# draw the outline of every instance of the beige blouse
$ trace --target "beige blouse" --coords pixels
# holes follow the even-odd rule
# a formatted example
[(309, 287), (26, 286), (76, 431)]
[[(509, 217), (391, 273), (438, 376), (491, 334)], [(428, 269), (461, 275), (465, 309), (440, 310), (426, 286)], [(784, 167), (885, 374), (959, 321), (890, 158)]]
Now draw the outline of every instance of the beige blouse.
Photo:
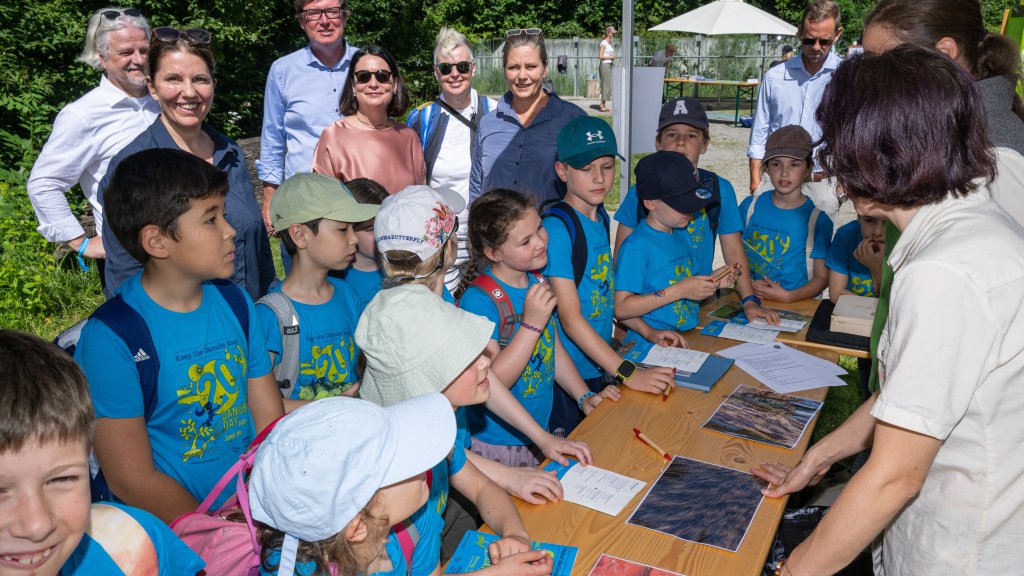
[(398, 121), (394, 121), (391, 129), (375, 130), (363, 125), (353, 116), (348, 116), (330, 125), (324, 130), (314, 150), (312, 171), (333, 176), (344, 182), (356, 178), (370, 178), (382, 185), (391, 195), (410, 185), (425, 184), (426, 170), (421, 142), (415, 131)]

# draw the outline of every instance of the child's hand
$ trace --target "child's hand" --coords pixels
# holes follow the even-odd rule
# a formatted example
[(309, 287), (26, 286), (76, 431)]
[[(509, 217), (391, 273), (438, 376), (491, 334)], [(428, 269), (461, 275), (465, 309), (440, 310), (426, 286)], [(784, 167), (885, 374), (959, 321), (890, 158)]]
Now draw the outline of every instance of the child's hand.
[(530, 551), (531, 547), (529, 540), (524, 536), (507, 536), (495, 541), (489, 545), (488, 550), (493, 565), (505, 560), (512, 555)]
[(699, 301), (710, 296), (715, 292), (717, 285), (711, 280), (711, 276), (701, 275), (703, 276), (694, 276), (684, 279), (672, 286), (675, 295), (677, 296), (674, 301), (684, 298), (690, 300)]
[(760, 298), (773, 300), (781, 302), (789, 302), (789, 291), (785, 290), (778, 282), (765, 278), (763, 278), (753, 283), (753, 289), (756, 295)]
[(743, 305), (744, 313), (749, 320), (762, 319), (771, 325), (780, 325), (780, 318), (777, 312), (769, 309), (765, 308), (753, 301), (749, 301)]
[(557, 303), (557, 299), (547, 282), (533, 284), (528, 290), (525, 297), (524, 304), (523, 322), (538, 328), (543, 329), (547, 323)]
[(669, 347), (688, 348), (687, 342), (681, 333), (671, 330), (654, 330), (649, 333), (649, 341), (664, 347)]
[(554, 471), (544, 471), (530, 468), (514, 467), (507, 467), (506, 474), (501, 485), (508, 493), (532, 504), (543, 504), (546, 500), (556, 502), (562, 499), (564, 495), (563, 488)]
[[(711, 275), (712, 282), (715, 282), (715, 288), (725, 288), (734, 285), (740, 276), (742, 275), (738, 263), (734, 263), (716, 269)], [(719, 278), (716, 282), (715, 278)]]
[(609, 399), (616, 402), (621, 398), (621, 393), (617, 386), (611, 385), (607, 386), (599, 393), (589, 397), (583, 400), (582, 405), (583, 411), (585, 416), (589, 415), (605, 398)]
[(357, 397), (360, 388), (360, 384), (361, 383), (357, 382), (341, 393), (341, 397), (342, 396), (353, 398)]
[(536, 443), (544, 455), (544, 456), (564, 466), (568, 464), (567, 456), (575, 459), (585, 466), (592, 464), (592, 456), (589, 447), (585, 443), (555, 436), (547, 433), (547, 438), (541, 442)]
[(553, 568), (553, 559), (545, 550), (532, 550), (496, 560), (492, 556), (492, 566), (472, 573), (489, 576), (545, 576), (550, 575)]
[(638, 369), (632, 378), (623, 382), (624, 385), (633, 390), (660, 395), (664, 393), (664, 390), (674, 383), (674, 377), (672, 368), (656, 367), (658, 368), (650, 368)]
[(884, 258), (884, 244), (880, 244), (863, 238), (854, 251), (854, 255), (855, 259), (867, 268), (874, 274), (878, 272), (877, 276), (881, 276), (882, 263)]

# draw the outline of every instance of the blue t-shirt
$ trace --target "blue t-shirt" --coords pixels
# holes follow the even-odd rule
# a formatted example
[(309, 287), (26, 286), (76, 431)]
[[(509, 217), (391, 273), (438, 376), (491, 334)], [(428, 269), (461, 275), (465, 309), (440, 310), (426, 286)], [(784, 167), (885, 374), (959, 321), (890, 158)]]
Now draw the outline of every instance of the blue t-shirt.
[[(547, 427), (552, 407), (555, 366), (554, 359), (555, 336), (558, 330), (557, 318), (552, 313), (521, 376), (510, 390), (513, 395), (533, 417), (542, 428)], [(513, 426), (507, 423), (481, 405), (467, 407), (469, 430), (473, 437), (490, 444), (508, 446), (533, 444), (528, 438)], [(486, 317), (496, 324), (491, 338), (498, 340), (500, 328), (500, 315), (495, 304), (487, 294), (475, 287), (470, 287), (463, 294), (460, 305), (466, 311)], [(522, 314), (527, 288), (513, 288), (493, 276), (488, 268), (483, 273), (492, 277), (509, 298), (517, 314)], [(537, 282), (533, 274), (528, 274), (529, 286)], [(520, 329), (517, 323), (515, 330)]]
[[(176, 536), (165, 523), (146, 511), (121, 504), (110, 502), (92, 504), (93, 512), (99, 507), (108, 506), (118, 508), (132, 517), (146, 531), (156, 555), (157, 576), (193, 576), (205, 567), (205, 562)], [(124, 573), (103, 546), (86, 533), (76, 548), (62, 566), (59, 573), (62, 576), (123, 576)]]
[[(587, 241), (587, 264), (577, 291), (582, 316), (606, 342), (611, 338), (613, 323), (613, 299), (614, 281), (609, 238), (601, 219), (594, 221), (576, 211)], [(562, 278), (575, 282), (572, 260), (572, 245), (569, 232), (562, 220), (556, 217), (545, 217), (542, 222), (548, 234), (548, 262), (543, 272), (546, 276)], [(586, 355), (564, 332), (564, 328), (560, 325), (560, 339), (584, 380), (601, 376), (601, 368)]]
[[(741, 204), (739, 210), (745, 224), (743, 235), (744, 246), (753, 279), (767, 278), (780, 283), (785, 290), (794, 290), (809, 282), (806, 250), (809, 219), (814, 208), (813, 202), (807, 197), (801, 206), (791, 209), (779, 209), (771, 199), (774, 189), (756, 196), (757, 201), (752, 220), (746, 223), (748, 207), (755, 197), (747, 197)], [(824, 259), (828, 256), (833, 227), (831, 220), (821, 211), (816, 222), (811, 259)]]
[[(685, 230), (689, 237), (697, 263), (695, 275), (709, 275), (713, 272), (715, 252), (715, 239), (706, 210), (703, 209), (692, 217), (690, 222)], [(743, 222), (740, 216), (734, 188), (730, 181), (716, 175), (719, 185), (721, 207), (719, 211), (717, 234), (722, 235), (743, 232)], [(615, 214), (615, 220), (635, 230), (640, 220), (635, 185), (630, 188)]]
[(381, 290), (384, 277), (383, 272), (379, 267), (377, 270), (367, 272), (350, 267), (345, 272), (344, 281), (350, 285), (355, 291), (358, 296), (359, 302), (359, 312), (361, 313), (376, 294)]
[(863, 296), (877, 297), (874, 287), (870, 270), (854, 257), (854, 252), (863, 238), (859, 221), (851, 221), (838, 229), (833, 239), (826, 264), (829, 269), (848, 276), (847, 288), (851, 293)]
[[(310, 305), (291, 300), (299, 321), (299, 375), (289, 398), (300, 400), (312, 400), (339, 395), (359, 379), (356, 370), (358, 351), (354, 338), (354, 334), (361, 310), (356, 292), (350, 285), (343, 281), (327, 277), (333, 289), (333, 295), (329, 301), (318, 305)], [(283, 348), (281, 331), (274, 311), (268, 305), (258, 304), (256, 308), (265, 336), (268, 350), (275, 354), (275, 366), (282, 360)], [(280, 291), (279, 286), (271, 291)]]
[[(666, 288), (695, 274), (696, 265), (689, 236), (684, 229), (676, 229), (671, 233), (655, 230), (644, 219), (632, 234), (623, 241), (616, 260), (616, 290), (637, 294), (649, 294)], [(681, 299), (664, 305), (643, 315), (642, 319), (653, 329), (673, 330), (683, 332), (697, 326), (699, 315), (699, 302), (685, 299)], [(641, 359), (653, 345), (633, 330), (628, 330), (623, 344), (632, 342), (633, 346), (625, 357), (632, 360)]]
[[(202, 302), (195, 311), (182, 313), (165, 309), (150, 298), (141, 285), (139, 273), (126, 280), (119, 291), (126, 303), (141, 315), (149, 328), (156, 351), (132, 350), (101, 321), (90, 320), (83, 329), (75, 356), (88, 380), (97, 418), (132, 418), (145, 416), (142, 390), (135, 362), (148, 360), (157, 350), (160, 365), (154, 410), (146, 426), (156, 469), (177, 481), (197, 500), (203, 500), (217, 482), (247, 448), (256, 435), (247, 400), (248, 379), (267, 375), (271, 370), (264, 333), (251, 301), (246, 297), (249, 313), (249, 334), (247, 339), (234, 313), (215, 287), (207, 282), (202, 289)], [(219, 506), (234, 490), (225, 490), (214, 506)]]

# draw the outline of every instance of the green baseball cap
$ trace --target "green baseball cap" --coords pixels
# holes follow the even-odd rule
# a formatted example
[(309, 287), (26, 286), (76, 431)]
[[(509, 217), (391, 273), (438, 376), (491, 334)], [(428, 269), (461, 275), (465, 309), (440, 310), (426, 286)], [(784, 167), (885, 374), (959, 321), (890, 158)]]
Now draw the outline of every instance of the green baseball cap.
[(573, 119), (561, 129), (557, 138), (557, 155), (558, 161), (565, 163), (574, 168), (580, 169), (599, 157), (608, 156), (623, 157), (618, 153), (615, 134), (607, 122), (599, 118), (585, 115)]
[(361, 204), (356, 201), (349, 190), (338, 180), (326, 175), (314, 173), (298, 173), (286, 179), (271, 198), (270, 211), (272, 223), (275, 230), (280, 231), (293, 224), (303, 223), (322, 218), (343, 222), (363, 222), (376, 216), (379, 206), (371, 204)]

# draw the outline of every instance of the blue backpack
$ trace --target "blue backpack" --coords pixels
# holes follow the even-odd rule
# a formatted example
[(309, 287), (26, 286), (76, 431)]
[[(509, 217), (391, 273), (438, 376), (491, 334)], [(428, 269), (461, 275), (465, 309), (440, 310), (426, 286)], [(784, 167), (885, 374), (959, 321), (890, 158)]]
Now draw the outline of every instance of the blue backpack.
[[(585, 234), (576, 211), (564, 201), (560, 201), (549, 207), (544, 213), (544, 217), (551, 216), (556, 218), (564, 224), (569, 234), (571, 250), (571, 260), (575, 284), (578, 288), (584, 275), (589, 254)], [(610, 237), (610, 218), (603, 205), (598, 205), (597, 210), (598, 215), (604, 226), (606, 237)]]
[[(144, 418), (148, 423), (154, 411), (160, 363), (150, 331), (143, 318), (136, 310), (126, 303), (120, 293), (98, 307), (89, 318), (81, 321), (64, 331), (52, 342), (74, 357), (82, 329), (89, 319), (95, 319), (103, 323), (128, 346), (133, 355), (141, 386), (144, 405)], [(249, 312), (246, 300), (240, 288), (226, 280), (216, 280), (210, 282), (218, 291), (238, 320), (247, 340), (249, 335)], [(113, 500), (102, 472), (98, 470), (90, 480), (92, 502)]]

